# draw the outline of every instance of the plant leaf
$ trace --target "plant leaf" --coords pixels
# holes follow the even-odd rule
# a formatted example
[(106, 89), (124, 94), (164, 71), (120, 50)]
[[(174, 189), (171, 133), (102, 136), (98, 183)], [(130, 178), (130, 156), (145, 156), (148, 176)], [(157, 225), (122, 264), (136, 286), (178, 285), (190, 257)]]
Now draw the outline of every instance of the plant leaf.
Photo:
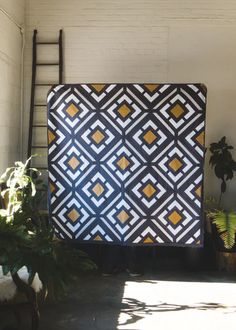
[(216, 226), (221, 238), (223, 241), (226, 248), (229, 249), (233, 247), (235, 243), (236, 223), (236, 212), (232, 212), (234, 211), (228, 213), (223, 211), (216, 211), (211, 213), (211, 217), (213, 218), (213, 223), (217, 225)]

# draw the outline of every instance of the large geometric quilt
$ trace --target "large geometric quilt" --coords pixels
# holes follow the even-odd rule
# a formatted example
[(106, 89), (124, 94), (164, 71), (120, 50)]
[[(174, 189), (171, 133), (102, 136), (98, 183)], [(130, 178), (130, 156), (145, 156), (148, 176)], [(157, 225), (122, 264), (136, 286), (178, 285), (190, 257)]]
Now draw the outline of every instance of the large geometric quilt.
[(49, 202), (50, 217), (58, 237), (83, 242), (110, 243), (122, 245), (146, 245), (203, 246), (203, 216), (202, 201), (203, 179), (206, 88), (200, 84), (113, 84), (82, 84), (53, 86), (48, 95), (48, 162), (50, 191)]

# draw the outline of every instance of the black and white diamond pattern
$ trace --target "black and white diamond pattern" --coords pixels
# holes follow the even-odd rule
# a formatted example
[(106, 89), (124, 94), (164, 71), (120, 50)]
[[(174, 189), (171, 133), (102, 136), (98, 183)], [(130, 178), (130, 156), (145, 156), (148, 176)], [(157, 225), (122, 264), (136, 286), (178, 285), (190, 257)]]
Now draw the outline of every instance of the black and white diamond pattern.
[(201, 246), (203, 225), (202, 212), (202, 195), (204, 152), (205, 103), (206, 91), (204, 86), (197, 84), (79, 84), (77, 85), (60, 85), (51, 89), (48, 98), (48, 127), (50, 202), (50, 214), (56, 233), (60, 238), (91, 242), (130, 245), (148, 245)]

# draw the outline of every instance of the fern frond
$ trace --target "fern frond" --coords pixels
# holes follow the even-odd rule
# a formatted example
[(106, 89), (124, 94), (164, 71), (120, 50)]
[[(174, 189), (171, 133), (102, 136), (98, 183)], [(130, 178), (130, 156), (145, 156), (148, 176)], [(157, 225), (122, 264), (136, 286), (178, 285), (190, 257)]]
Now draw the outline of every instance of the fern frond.
[(211, 213), (211, 217), (213, 218), (213, 222), (216, 226), (222, 240), (223, 240), (224, 244), (227, 249), (231, 249), (234, 245), (235, 243), (236, 223), (236, 212), (233, 211), (229, 212), (220, 211), (216, 211)]

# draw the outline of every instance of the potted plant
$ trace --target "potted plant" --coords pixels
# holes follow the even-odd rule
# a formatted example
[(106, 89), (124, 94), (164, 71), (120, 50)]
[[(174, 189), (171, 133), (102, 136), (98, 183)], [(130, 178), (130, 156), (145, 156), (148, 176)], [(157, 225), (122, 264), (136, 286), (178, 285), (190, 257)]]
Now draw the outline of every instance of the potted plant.
[(29, 273), (29, 284), (31, 283), (36, 273), (37, 273), (45, 288), (45, 292), (49, 291), (51, 297), (57, 298), (64, 294), (68, 286), (81, 271), (94, 269), (96, 267), (85, 253), (70, 245), (55, 238), (54, 231), (48, 220), (47, 212), (42, 212), (39, 206), (42, 200), (45, 196), (45, 185), (39, 179), (40, 173), (35, 168), (28, 168), (29, 160), (24, 164), (21, 162), (16, 162), (14, 167), (8, 168), (2, 176), (0, 180), (4, 187), (1, 194), (4, 206), (0, 211), (0, 264), (5, 274), (10, 272), (14, 281), (19, 281), (17, 273), (22, 266), (26, 266)]
[(211, 199), (211, 208), (207, 211), (207, 215), (211, 222), (212, 226), (212, 230), (213, 236), (217, 250), (223, 252), (227, 252), (227, 253), (236, 251), (235, 241), (236, 225), (236, 212), (233, 210), (227, 210), (222, 207), (222, 197), (225, 193), (227, 189), (227, 182), (233, 179), (236, 168), (236, 163), (232, 155), (233, 146), (229, 145), (226, 141), (226, 137), (222, 137), (221, 140), (215, 143), (211, 143), (210, 148), (211, 155), (209, 162), (211, 166), (214, 170), (216, 177), (221, 181), (220, 186), (220, 192), (218, 201)]

